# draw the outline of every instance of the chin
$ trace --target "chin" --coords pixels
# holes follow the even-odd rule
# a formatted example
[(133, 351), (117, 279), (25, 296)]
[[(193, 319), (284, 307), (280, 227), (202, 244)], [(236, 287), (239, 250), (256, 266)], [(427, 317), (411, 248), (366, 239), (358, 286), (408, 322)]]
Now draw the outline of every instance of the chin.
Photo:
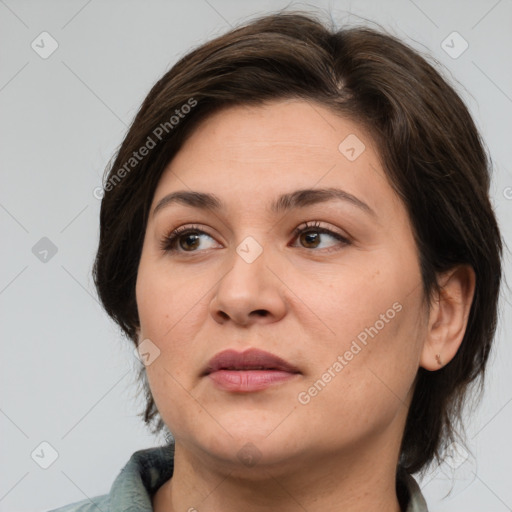
[(231, 476), (252, 480), (263, 480), (268, 479), (270, 475), (287, 474), (296, 466), (296, 461), (299, 454), (295, 451), (293, 446), (286, 446), (286, 440), (279, 438), (272, 439), (256, 436), (251, 440), (250, 436), (231, 439), (228, 443), (211, 447), (210, 454), (228, 471)]

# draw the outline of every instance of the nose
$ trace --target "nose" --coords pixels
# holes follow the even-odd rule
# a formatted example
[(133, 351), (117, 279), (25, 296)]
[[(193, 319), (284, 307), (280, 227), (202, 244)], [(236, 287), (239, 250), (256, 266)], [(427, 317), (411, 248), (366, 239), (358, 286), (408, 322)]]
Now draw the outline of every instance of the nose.
[(284, 295), (285, 286), (279, 277), (279, 273), (267, 266), (269, 258), (266, 257), (266, 249), (253, 262), (248, 262), (236, 252), (234, 252), (231, 269), (226, 272), (217, 284), (216, 292), (210, 304), (210, 313), (217, 323), (223, 324), (231, 321), (239, 325), (248, 326), (254, 323), (270, 323), (280, 320), (286, 313), (286, 303)]

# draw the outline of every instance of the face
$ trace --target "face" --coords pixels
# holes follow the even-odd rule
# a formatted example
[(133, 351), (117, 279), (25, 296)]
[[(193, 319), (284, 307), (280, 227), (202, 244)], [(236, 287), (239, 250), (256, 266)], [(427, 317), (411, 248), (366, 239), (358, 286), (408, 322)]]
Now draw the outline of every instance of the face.
[[(361, 127), (319, 105), (291, 99), (256, 107), (236, 106), (217, 113), (201, 123), (163, 173), (154, 195), (138, 272), (136, 295), (141, 328), (138, 338), (152, 348), (146, 371), (157, 408), (176, 440), (190, 452), (230, 464), (251, 456), (263, 466), (276, 467), (337, 456), (337, 460), (358, 456), (364, 451), (398, 449), (424, 340), (424, 309), (418, 256), (407, 212), (388, 182), (372, 140)], [(254, 348), (277, 356), (290, 365), (281, 367), (270, 359), (244, 359), (239, 353)], [(218, 204), (184, 195), (153, 210), (166, 196), (177, 192), (210, 194)], [(217, 359), (218, 366), (209, 364), (213, 357), (229, 348), (237, 353), (234, 360)]]

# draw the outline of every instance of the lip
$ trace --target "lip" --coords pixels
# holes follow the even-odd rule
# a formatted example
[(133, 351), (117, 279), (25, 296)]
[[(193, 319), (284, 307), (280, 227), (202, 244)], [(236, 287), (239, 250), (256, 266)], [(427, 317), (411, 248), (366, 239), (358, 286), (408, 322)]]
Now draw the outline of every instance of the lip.
[(240, 392), (249, 392), (261, 390), (289, 380), (301, 373), (296, 367), (276, 355), (254, 348), (241, 352), (231, 349), (221, 351), (212, 358), (202, 374), (209, 378), (220, 388), (227, 391)]

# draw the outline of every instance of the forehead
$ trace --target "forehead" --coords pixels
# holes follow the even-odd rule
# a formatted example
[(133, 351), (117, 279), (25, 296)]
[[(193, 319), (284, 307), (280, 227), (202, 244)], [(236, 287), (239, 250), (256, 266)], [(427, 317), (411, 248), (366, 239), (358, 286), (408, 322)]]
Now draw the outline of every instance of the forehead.
[(300, 189), (320, 187), (340, 187), (368, 203), (383, 214), (396, 214), (402, 205), (388, 181), (381, 164), (377, 148), (369, 134), (355, 122), (335, 114), (325, 107), (316, 103), (300, 100), (272, 101), (260, 106), (234, 106), (219, 111), (201, 121), (164, 171), (156, 190), (153, 205), (170, 191), (187, 189), (212, 192), (219, 196), (238, 200), (241, 206), (257, 198), (268, 203), (278, 195)]
[[(293, 99), (270, 101), (258, 106), (242, 105), (228, 107), (209, 116), (201, 122), (187, 142), (191, 149), (201, 147), (203, 154), (208, 154), (207, 144), (217, 147), (222, 146), (231, 156), (248, 157), (262, 162), (286, 152), (290, 158), (294, 152), (299, 157), (304, 154), (312, 157), (326, 157), (337, 158), (340, 154), (339, 144), (349, 136), (353, 147), (358, 150), (353, 157), (357, 157), (369, 145), (374, 152), (373, 142), (361, 126), (350, 120), (335, 114), (324, 106), (311, 101)], [(203, 140), (207, 134), (208, 141)]]

